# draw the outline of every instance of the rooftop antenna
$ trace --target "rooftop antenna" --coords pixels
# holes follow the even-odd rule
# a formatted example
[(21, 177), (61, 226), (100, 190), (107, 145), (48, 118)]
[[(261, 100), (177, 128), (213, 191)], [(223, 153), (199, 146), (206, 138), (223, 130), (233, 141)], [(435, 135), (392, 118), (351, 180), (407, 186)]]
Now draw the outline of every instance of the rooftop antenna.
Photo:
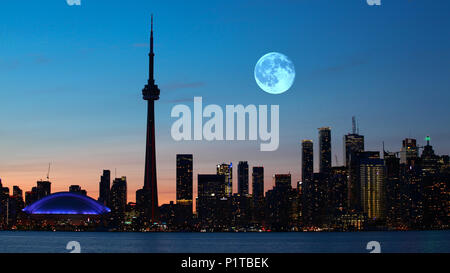
[(115, 178), (117, 178), (117, 168), (115, 168)]
[(356, 121), (355, 116), (352, 116), (352, 133), (355, 134), (356, 132)]

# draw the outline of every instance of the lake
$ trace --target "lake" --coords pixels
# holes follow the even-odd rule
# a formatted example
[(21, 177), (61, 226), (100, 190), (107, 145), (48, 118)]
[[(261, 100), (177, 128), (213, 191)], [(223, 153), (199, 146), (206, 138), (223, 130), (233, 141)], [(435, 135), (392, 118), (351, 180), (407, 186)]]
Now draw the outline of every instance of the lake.
[(450, 253), (450, 231), (420, 231), (376, 232), (299, 232), (277, 233), (272, 232), (258, 233), (162, 233), (153, 232), (147, 233), (103, 232), (44, 232), (22, 231), (0, 231), (0, 253), (58, 253), (71, 252), (65, 248), (70, 241), (79, 242), (82, 253), (341, 253), (366, 253), (371, 252), (365, 248), (370, 240), (379, 242), (383, 253)]

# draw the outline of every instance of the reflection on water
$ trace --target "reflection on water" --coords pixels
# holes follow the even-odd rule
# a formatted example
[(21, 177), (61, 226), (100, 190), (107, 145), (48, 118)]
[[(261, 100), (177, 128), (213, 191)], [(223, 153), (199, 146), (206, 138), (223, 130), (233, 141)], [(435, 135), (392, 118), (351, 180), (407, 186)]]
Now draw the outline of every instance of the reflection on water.
[(156, 253), (161, 252), (168, 253), (187, 252), (210, 253), (233, 252), (247, 253), (251, 252), (268, 253), (304, 253), (313, 252), (317, 253), (324, 252), (330, 253), (341, 252), (353, 253), (357, 252), (368, 253), (366, 247), (368, 242), (375, 241), (380, 242), (381, 252), (406, 252), (410, 253), (439, 252), (450, 253), (450, 231), (419, 231), (397, 232), (380, 232), (336, 233), (332, 232), (292, 233), (147, 233), (77, 232), (28, 232), (0, 231), (0, 253), (9, 253), (36, 252), (53, 253), (71, 252), (65, 248), (70, 241), (80, 242), (81, 252), (97, 253), (108, 252), (135, 252)]

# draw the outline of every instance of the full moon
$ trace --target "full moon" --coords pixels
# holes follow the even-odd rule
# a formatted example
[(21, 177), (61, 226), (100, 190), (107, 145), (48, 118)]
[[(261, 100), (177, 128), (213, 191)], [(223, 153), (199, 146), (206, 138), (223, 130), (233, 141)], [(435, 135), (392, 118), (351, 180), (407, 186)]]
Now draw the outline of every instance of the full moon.
[(295, 71), (293, 63), (289, 59), (288, 57), (280, 53), (274, 52), (266, 54), (259, 59), (255, 67), (254, 73), (255, 79), (259, 87), (266, 92), (272, 94), (279, 94), (283, 93), (289, 89), (292, 85), (294, 81), (295, 75)]

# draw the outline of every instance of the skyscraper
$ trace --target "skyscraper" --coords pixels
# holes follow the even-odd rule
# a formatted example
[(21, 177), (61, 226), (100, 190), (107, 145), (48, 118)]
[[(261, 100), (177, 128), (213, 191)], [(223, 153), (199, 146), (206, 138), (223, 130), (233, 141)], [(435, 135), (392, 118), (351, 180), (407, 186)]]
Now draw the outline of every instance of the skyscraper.
[(238, 228), (241, 227), (245, 227), (248, 225), (251, 218), (251, 203), (250, 205), (251, 200), (249, 196), (247, 195), (241, 195), (237, 193), (230, 198), (231, 200), (230, 205), (231, 207), (229, 208), (231, 216), (231, 225)]
[(298, 217), (299, 213), (297, 204), (298, 202), (298, 190), (292, 189), (291, 182), (291, 174), (275, 174), (273, 177), (275, 186), (266, 193), (266, 204), (265, 216), (266, 222), (271, 226), (273, 230), (280, 231), (285, 231), (290, 229), (290, 227), (298, 223)]
[(352, 117), (352, 133), (344, 136), (344, 142), (343, 140), (344, 146), (344, 165), (348, 167), (350, 166), (350, 164), (351, 156), (358, 152), (360, 152), (364, 151), (364, 136), (360, 135), (356, 127), (356, 122), (355, 117)]
[(355, 212), (360, 212), (363, 210), (362, 205), (362, 201), (361, 172), (360, 174), (361, 168), (361, 164), (362, 160), (369, 159), (380, 159), (379, 151), (364, 151), (362, 152), (356, 152), (353, 154), (351, 154), (350, 160), (348, 184), (348, 207), (350, 211)]
[(155, 125), (154, 102), (159, 99), (160, 91), (158, 87), (155, 83), (154, 74), (154, 61), (153, 38), (153, 14), (151, 18), (150, 51), (149, 56), (149, 77), (148, 82), (142, 90), (143, 98), (144, 100), (148, 101), (146, 145), (145, 168), (144, 183), (143, 192), (145, 197), (144, 201), (148, 207), (147, 213), (148, 213), (147, 217), (153, 221), (158, 220), (158, 201), (157, 184), (155, 138)]
[(32, 190), (25, 193), (25, 203), (27, 206), (32, 204), (33, 203), (38, 200), (37, 195), (37, 187), (32, 187)]
[(360, 195), (361, 197), (360, 176), (359, 157), (364, 154), (364, 136), (360, 135), (356, 128), (356, 122), (354, 117), (352, 117), (352, 133), (344, 136), (343, 147), (344, 145), (344, 151), (343, 155), (344, 159), (344, 166), (347, 167), (348, 172), (347, 197), (347, 204), (349, 209), (353, 212), (357, 211), (361, 211), (361, 202)]
[(418, 157), (418, 148), (416, 144), (416, 139), (408, 138), (407, 138), (402, 141), (402, 147), (400, 153), (400, 163), (403, 164), (408, 164), (409, 159), (413, 159)]
[(259, 221), (263, 220), (264, 214), (264, 167), (260, 166), (256, 167), (253, 167), (252, 176), (252, 193), (254, 216), (254, 220)]
[(249, 193), (249, 175), (248, 162), (246, 161), (240, 161), (238, 164), (238, 194), (242, 196), (247, 196)]
[(120, 178), (115, 178), (112, 185), (111, 190), (111, 217), (115, 226), (119, 227), (123, 224), (125, 216), (125, 210), (127, 202), (127, 181), (125, 176)]
[(252, 176), (252, 196), (254, 200), (263, 199), (264, 197), (264, 167), (260, 166), (256, 166), (258, 167), (253, 167)]
[(9, 188), (5, 187), (3, 187), (1, 179), (0, 180), (0, 228), (2, 228), (5, 226), (7, 226), (8, 220), (8, 213), (9, 195)]
[(344, 210), (347, 206), (347, 200), (348, 194), (347, 190), (348, 180), (347, 181), (348, 173), (348, 169), (344, 166), (339, 166), (337, 167), (332, 167), (332, 174), (327, 187), (328, 193), (327, 191), (328, 214), (334, 217), (340, 215)]
[(224, 175), (218, 174), (198, 174), (198, 195), (197, 212), (198, 218), (205, 227), (216, 227), (228, 224), (230, 217), (230, 200), (225, 193), (227, 185)]
[(347, 168), (350, 164), (351, 157), (355, 155), (355, 153), (364, 151), (364, 136), (357, 134), (348, 134), (344, 136), (344, 158), (345, 162), (344, 163)]
[(407, 193), (408, 191), (404, 180), (400, 178), (400, 159), (396, 155), (396, 153), (383, 151), (384, 155), (385, 170), (386, 208), (386, 215), (387, 225), (392, 228), (404, 226), (408, 221), (404, 219), (407, 218), (407, 210), (403, 204), (408, 195)]
[(8, 223), (9, 225), (13, 225), (16, 223), (18, 216), (24, 207), (24, 204), (22, 196), (22, 190), (17, 186), (13, 186), (13, 195), (9, 196), (8, 209)]
[(329, 174), (331, 171), (331, 128), (329, 127), (323, 127), (319, 128), (319, 171), (322, 173)]
[(13, 196), (23, 200), (23, 192), (20, 188), (19, 186), (13, 186)]
[(313, 163), (314, 165), (313, 158), (313, 141), (311, 140), (303, 140), (302, 143), (302, 182), (311, 182), (312, 180), (314, 170), (313, 169)]
[[(444, 170), (447, 168), (440, 169), (438, 161), (439, 161), (440, 157), (436, 155), (430, 143), (430, 138), (428, 135), (426, 138), (427, 143), (424, 147), (421, 156), (421, 163), (422, 171), (421, 175), (423, 187), (423, 220), (425, 228), (432, 229), (440, 226), (444, 223), (448, 223), (449, 216), (448, 212), (449, 204), (449, 200), (448, 181), (450, 181), (450, 172)], [(440, 164), (444, 164), (443, 160)]]
[(361, 199), (363, 211), (367, 214), (369, 219), (376, 220), (384, 219), (385, 215), (385, 183), (384, 178), (385, 168), (383, 159), (380, 159), (378, 152), (378, 157), (374, 154), (360, 158), (360, 169)]
[(292, 188), (291, 183), (291, 174), (275, 174), (273, 177), (275, 185), (275, 187), (280, 188)]
[(37, 181), (37, 198), (38, 200), (43, 198), (43, 197), (47, 196), (51, 194), (51, 182), (49, 181)]
[(220, 175), (224, 175), (225, 179), (226, 186), (225, 191), (226, 196), (229, 197), (232, 195), (232, 174), (233, 176), (232, 167), (232, 163), (228, 164), (224, 163), (217, 165), (217, 174)]
[(425, 175), (434, 174), (439, 171), (438, 170), (438, 156), (436, 156), (432, 146), (430, 144), (430, 137), (428, 136), (426, 137), (427, 145), (423, 147), (423, 151), (421, 155), (421, 159), (422, 171)]
[(101, 177), (99, 185), (99, 197), (98, 201), (107, 206), (111, 205), (110, 204), (110, 170), (103, 170), (103, 174)]
[(323, 173), (314, 173), (311, 181), (307, 181), (302, 184), (301, 200), (302, 206), (302, 216), (303, 224), (308, 227), (320, 226), (323, 222), (327, 212), (327, 199), (326, 197), (329, 178), (327, 174)]
[(198, 196), (199, 198), (204, 197), (208, 197), (213, 196), (221, 198), (223, 197), (227, 197), (225, 193), (226, 183), (225, 176), (223, 175), (217, 174), (198, 174)]
[(193, 187), (193, 154), (177, 154), (176, 157), (176, 203), (180, 205), (187, 206), (189, 211), (192, 215)]

